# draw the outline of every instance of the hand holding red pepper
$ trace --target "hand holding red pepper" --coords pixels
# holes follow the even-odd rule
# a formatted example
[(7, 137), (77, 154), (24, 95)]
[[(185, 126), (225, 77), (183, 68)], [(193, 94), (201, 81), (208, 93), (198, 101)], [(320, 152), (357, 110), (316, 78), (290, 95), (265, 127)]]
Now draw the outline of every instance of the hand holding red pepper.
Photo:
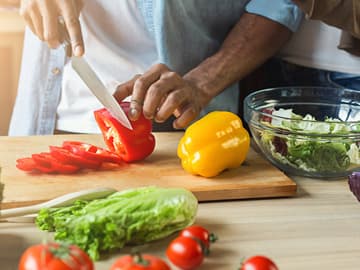
[(210, 101), (213, 95), (204, 90), (203, 84), (199, 86), (199, 78), (208, 76), (201, 76), (200, 72), (190, 72), (183, 76), (175, 72), (164, 64), (156, 64), (143, 74), (135, 76), (134, 78), (118, 86), (114, 94), (116, 100), (122, 100), (131, 95), (132, 98), (130, 119), (135, 120), (143, 113), (147, 119), (152, 119), (159, 123), (165, 122), (173, 114), (176, 118), (173, 123), (173, 127), (177, 129), (184, 128), (188, 125), (198, 116), (200, 112)]

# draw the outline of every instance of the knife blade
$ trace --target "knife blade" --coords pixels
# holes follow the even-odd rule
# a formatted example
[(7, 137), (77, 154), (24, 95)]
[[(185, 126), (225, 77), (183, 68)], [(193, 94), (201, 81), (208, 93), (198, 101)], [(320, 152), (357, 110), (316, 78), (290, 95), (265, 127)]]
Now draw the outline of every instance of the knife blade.
[(71, 59), (71, 64), (73, 68), (79, 76), (104, 107), (110, 112), (112, 116), (116, 118), (122, 125), (131, 130), (133, 130), (131, 123), (123, 110), (119, 104), (116, 100), (113, 95), (108, 92), (105, 86), (92, 68), (83, 57), (79, 57), (73, 56)]

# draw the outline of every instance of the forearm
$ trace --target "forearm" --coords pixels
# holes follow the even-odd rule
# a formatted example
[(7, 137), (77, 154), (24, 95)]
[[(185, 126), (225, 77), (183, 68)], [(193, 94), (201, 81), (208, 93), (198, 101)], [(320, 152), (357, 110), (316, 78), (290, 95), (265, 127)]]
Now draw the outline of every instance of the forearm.
[(190, 81), (205, 92), (208, 96), (209, 101), (221, 92), (227, 87), (235, 82), (240, 80), (246, 76), (278, 51), (282, 46), (291, 36), (291, 31), (284, 26), (278, 23), (257, 15), (245, 13), (231, 31), (226, 39), (217, 53), (207, 59), (184, 76), (185, 79)]

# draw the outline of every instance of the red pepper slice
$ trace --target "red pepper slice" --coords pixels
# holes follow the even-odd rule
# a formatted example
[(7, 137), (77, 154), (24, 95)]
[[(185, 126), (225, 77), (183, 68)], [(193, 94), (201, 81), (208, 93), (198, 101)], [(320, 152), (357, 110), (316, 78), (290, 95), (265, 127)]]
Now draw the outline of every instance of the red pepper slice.
[[(152, 122), (141, 114), (139, 119), (131, 122), (133, 130), (129, 130), (118, 122), (109, 112), (106, 108), (103, 108), (94, 112), (95, 119), (102, 133), (105, 142), (109, 149), (117, 154), (126, 162), (132, 162), (142, 160), (151, 154), (155, 147), (155, 137), (151, 134), (152, 128)], [(120, 105), (128, 115), (130, 107), (130, 102), (121, 102)]]
[(59, 161), (64, 164), (73, 164), (82, 168), (97, 169), (101, 166), (102, 161), (96, 160), (88, 159), (80, 155), (75, 154), (69, 150), (65, 148), (56, 146), (50, 146), (49, 145), (51, 157), (52, 156)]
[(74, 165), (64, 164), (52, 157), (50, 153), (46, 153), (45, 152), (37, 154), (32, 154), (32, 159), (34, 160), (37, 165), (37, 169), (38, 169), (43, 172), (50, 173), (57, 173), (70, 174), (76, 172), (80, 169), (79, 167)]
[(54, 172), (52, 168), (39, 164), (31, 157), (27, 157), (25, 158), (21, 158), (16, 160), (17, 163), (16, 166), (19, 169), (28, 172), (37, 172), (48, 173), (52, 173)]
[(64, 141), (62, 146), (66, 149), (77, 155), (84, 157), (84, 158), (100, 162), (121, 163), (122, 161), (121, 157), (115, 153), (109, 151), (103, 148), (90, 144), (77, 141)]
[[(37, 171), (41, 171), (39, 170), (43, 167), (39, 167), (35, 161), (30, 157), (25, 157), (27, 158), (20, 158), (15, 161), (17, 162), (16, 167), (19, 169), (28, 172)], [(52, 171), (47, 168), (44, 168), (45, 171), (49, 172)]]

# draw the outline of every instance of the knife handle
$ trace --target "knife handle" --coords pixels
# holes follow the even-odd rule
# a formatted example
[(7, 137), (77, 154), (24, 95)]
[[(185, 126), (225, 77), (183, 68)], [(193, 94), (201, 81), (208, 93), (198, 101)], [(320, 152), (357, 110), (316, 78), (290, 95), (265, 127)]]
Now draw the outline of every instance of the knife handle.
[(41, 210), (41, 206), (42, 205), (38, 204), (37, 205), (22, 207), (10, 209), (0, 210), (0, 220), (3, 219), (14, 217), (25, 216), (25, 215), (34, 214)]
[(77, 200), (92, 200), (107, 197), (118, 190), (111, 188), (96, 188), (94, 189), (84, 190), (72, 193), (66, 194), (49, 201), (42, 203), (29, 206), (22, 207), (10, 209), (0, 210), (0, 220), (12, 217), (17, 217), (32, 214), (37, 214), (42, 208), (59, 207), (66, 206), (70, 205)]

